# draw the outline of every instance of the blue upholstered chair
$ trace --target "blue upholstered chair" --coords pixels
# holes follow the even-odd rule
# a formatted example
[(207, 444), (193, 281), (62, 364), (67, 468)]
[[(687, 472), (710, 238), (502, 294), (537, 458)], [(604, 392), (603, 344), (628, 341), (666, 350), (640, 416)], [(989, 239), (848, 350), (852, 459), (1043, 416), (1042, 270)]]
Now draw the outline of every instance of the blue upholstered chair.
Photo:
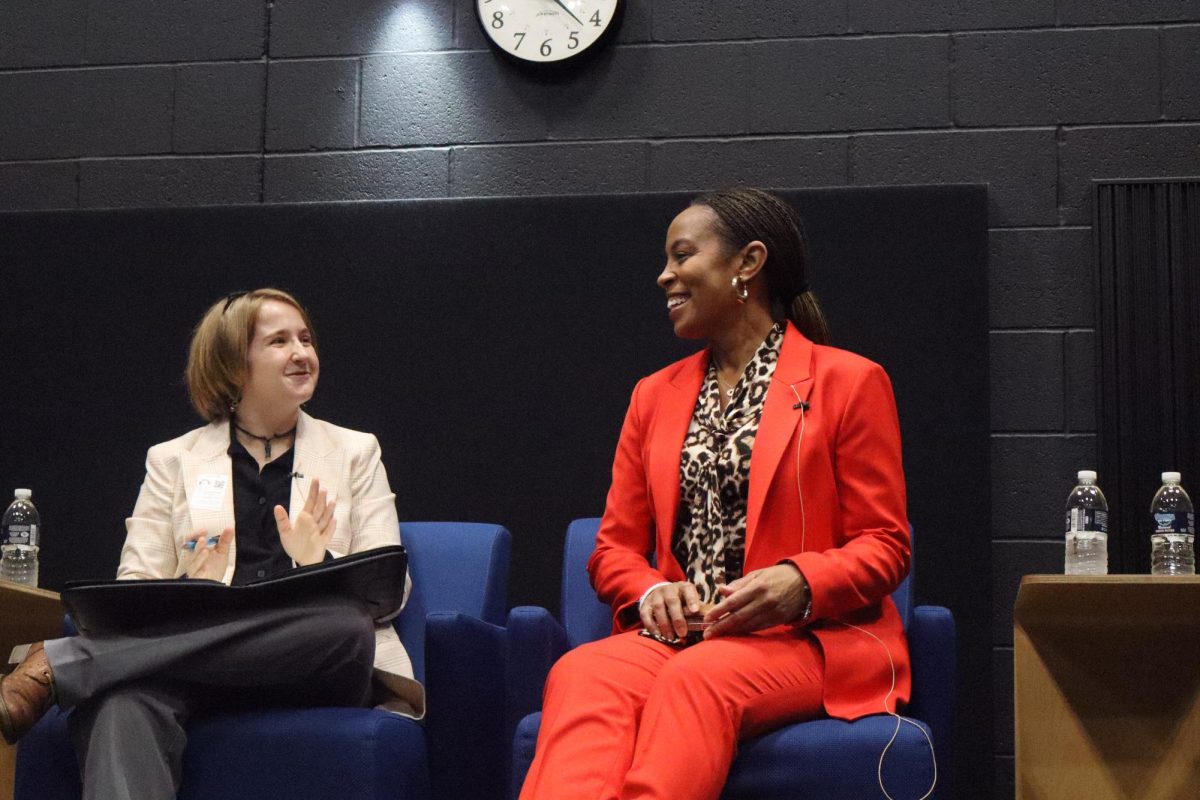
[[(428, 713), (422, 724), (375, 709), (325, 708), (227, 713), (194, 720), (190, 725), (185, 758), (181, 800), (257, 800), (282, 796), (294, 800), (446, 800), (486, 796), (502, 784), (508, 751), (503, 741), (503, 637), (501, 627), (506, 601), (511, 534), (502, 526), (470, 523), (418, 522), (401, 524), (402, 538), (409, 553), (413, 590), (396, 626), (413, 662), (415, 674), (426, 685)], [(18, 745), (15, 800), (78, 800), (81, 793), (78, 766), (66, 732), (66, 715), (54, 709)]]
[[(896, 718), (881, 714), (852, 722), (824, 719), (794, 724), (740, 744), (722, 798), (754, 798), (758, 800), (792, 800), (800, 797), (827, 800), (861, 800), (884, 797), (877, 775), (880, 756), (896, 728)], [(540, 720), (541, 692), (550, 667), (567, 649), (610, 634), (612, 611), (593, 594), (585, 567), (594, 546), (600, 519), (576, 519), (568, 529), (565, 546), (561, 602), (561, 626), (544, 608), (517, 607), (508, 616), (509, 657), (507, 665), (507, 722), (513, 741), (510, 790), (515, 799), (533, 757)], [(892, 596), (904, 621), (911, 653), (913, 693), (904, 715), (916, 719), (934, 743), (938, 768), (945, 771), (950, 763), (956, 671), (954, 618), (946, 608), (911, 605), (912, 571)], [(883, 762), (883, 782), (895, 800), (917, 800), (933, 785), (935, 765), (926, 737), (915, 725), (903, 723)]]

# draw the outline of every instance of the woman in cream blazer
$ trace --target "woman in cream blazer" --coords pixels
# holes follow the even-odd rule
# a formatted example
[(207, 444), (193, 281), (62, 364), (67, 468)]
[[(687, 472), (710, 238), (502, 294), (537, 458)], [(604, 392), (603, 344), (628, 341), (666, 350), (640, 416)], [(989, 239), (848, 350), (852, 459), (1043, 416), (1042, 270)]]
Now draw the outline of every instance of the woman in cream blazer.
[[(144, 481), (131, 517), (118, 571), (119, 579), (185, 578), (236, 583), (400, 542), (397, 514), (376, 437), (313, 419), (300, 409), (316, 390), (320, 364), (308, 315), (292, 295), (272, 288), (227, 296), (210, 307), (196, 329), (189, 352), (187, 381), (193, 404), (208, 424), (149, 450)], [(348, 598), (312, 597), (241, 613), (216, 612), (199, 622), (167, 620), (135, 635), (76, 636), (34, 644), (16, 671), (0, 680), (0, 733), (12, 744), (30, 729), (53, 703), (73, 711), (68, 721), (82, 770), (85, 800), (170, 800), (178, 792), (186, 722), (194, 713), (247, 706), (362, 705), (374, 702), (414, 718), (424, 716), (424, 692), (391, 625), (376, 627), (362, 604)]]

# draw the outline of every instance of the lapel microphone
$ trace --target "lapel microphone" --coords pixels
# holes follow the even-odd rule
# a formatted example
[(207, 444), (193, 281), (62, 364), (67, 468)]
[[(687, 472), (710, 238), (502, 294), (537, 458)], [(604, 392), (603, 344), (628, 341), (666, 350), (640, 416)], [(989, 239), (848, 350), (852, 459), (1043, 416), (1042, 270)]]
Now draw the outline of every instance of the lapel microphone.
[(801, 400), (792, 406), (794, 410), (802, 410), (806, 412), (810, 409), (810, 404), (805, 401)]
[(297, 472), (291, 472), (288, 477), (294, 479), (302, 479), (305, 477), (303, 473)]

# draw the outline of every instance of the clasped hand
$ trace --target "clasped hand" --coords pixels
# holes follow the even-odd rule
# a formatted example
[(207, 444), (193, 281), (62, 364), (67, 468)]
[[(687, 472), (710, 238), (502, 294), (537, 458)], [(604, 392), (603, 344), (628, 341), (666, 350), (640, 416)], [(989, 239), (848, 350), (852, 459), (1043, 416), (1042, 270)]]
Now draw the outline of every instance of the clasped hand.
[[(704, 613), (703, 620), (713, 624), (704, 631), (704, 638), (747, 633), (794, 621), (801, 615), (809, 598), (809, 588), (801, 572), (793, 564), (785, 563), (754, 571), (728, 584), (716, 587), (723, 599)], [(647, 630), (669, 639), (685, 637), (687, 633), (687, 615), (701, 613), (700, 595), (692, 583), (684, 581), (664, 585), (656, 588), (647, 595), (639, 610), (642, 623)]]
[[(324, 560), (328, 544), (336, 530), (335, 501), (328, 500), (326, 491), (320, 488), (319, 479), (313, 478), (306, 501), (294, 519), (289, 519), (286, 509), (281, 505), (276, 505), (273, 511), (281, 543), (288, 556), (299, 566), (314, 564)], [(185, 574), (192, 579), (222, 580), (227, 569), (230, 549), (234, 535), (234, 528), (225, 528), (215, 546), (209, 547), (207, 541), (207, 530), (201, 529), (186, 540), (195, 543), (187, 562)]]

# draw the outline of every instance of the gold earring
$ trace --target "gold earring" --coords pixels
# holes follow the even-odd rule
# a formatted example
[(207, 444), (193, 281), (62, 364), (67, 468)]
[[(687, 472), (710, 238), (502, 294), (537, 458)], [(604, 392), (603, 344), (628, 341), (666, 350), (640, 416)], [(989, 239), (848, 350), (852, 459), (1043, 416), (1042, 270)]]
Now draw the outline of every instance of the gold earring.
[(746, 285), (746, 281), (739, 276), (733, 276), (731, 283), (738, 301), (740, 303), (744, 304), (747, 300), (749, 296), (748, 289)]

